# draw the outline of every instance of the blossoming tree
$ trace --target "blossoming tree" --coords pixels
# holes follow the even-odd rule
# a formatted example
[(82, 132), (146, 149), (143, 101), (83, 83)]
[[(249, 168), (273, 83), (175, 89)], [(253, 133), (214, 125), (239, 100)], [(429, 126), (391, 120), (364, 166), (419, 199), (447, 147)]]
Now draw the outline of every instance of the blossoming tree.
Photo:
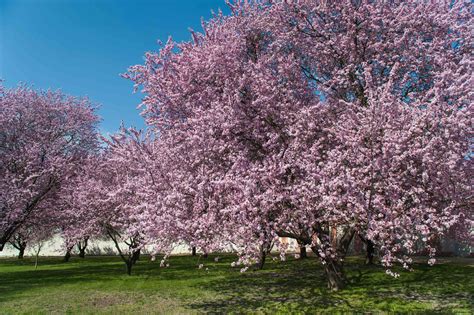
[(0, 95), (0, 251), (11, 238), (27, 222), (31, 216), (39, 217), (46, 216), (54, 209), (63, 183), (73, 176), (81, 164), (81, 160), (98, 146), (96, 127), (98, 119), (95, 113), (95, 109), (88, 100), (70, 97), (58, 92), (44, 91), (35, 91), (28, 87), (22, 86), (14, 89), (1, 88)]
[(225, 241), (239, 240), (250, 257), (255, 254), (255, 243), (266, 244), (278, 235), (292, 237), (310, 246), (325, 266), (330, 288), (337, 290), (344, 286), (343, 259), (356, 232), (380, 248), (386, 267), (399, 260), (408, 268), (414, 241), (426, 242), (432, 237), (443, 233), (458, 220), (460, 214), (472, 206), (470, 178), (473, 174), (469, 151), (472, 144), (472, 4), (464, 1), (425, 4), (418, 1), (395, 2), (345, 1), (332, 2), (322, 1), (237, 1), (231, 4), (232, 16), (218, 15), (203, 25), (203, 34), (192, 32), (193, 41), (177, 44), (171, 40), (157, 53), (147, 53), (145, 65), (132, 67), (126, 76), (144, 87), (143, 114), (147, 122), (175, 153), (175, 162), (185, 156), (187, 166), (168, 176), (178, 181), (181, 193), (193, 196), (192, 223), (196, 231), (226, 235)]

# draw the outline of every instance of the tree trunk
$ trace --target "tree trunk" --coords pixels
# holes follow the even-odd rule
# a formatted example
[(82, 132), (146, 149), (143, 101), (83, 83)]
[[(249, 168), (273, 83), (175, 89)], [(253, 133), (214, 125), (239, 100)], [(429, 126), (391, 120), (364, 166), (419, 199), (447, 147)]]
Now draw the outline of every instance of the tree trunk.
[(304, 259), (308, 257), (307, 256), (306, 246), (302, 245), (300, 245), (300, 259)]
[(332, 291), (338, 291), (342, 289), (346, 286), (347, 282), (343, 269), (343, 267), (342, 263), (338, 262), (335, 260), (329, 260), (325, 263), (324, 267), (328, 282), (328, 288)]
[(337, 226), (332, 226), (331, 229), (330, 237), (331, 243), (334, 248), (336, 248), (338, 244), (337, 230)]
[(13, 236), (13, 238), (10, 242), (10, 243), (15, 249), (19, 250), (18, 259), (23, 259), (26, 247), (27, 247), (27, 242), (26, 242), (24, 237), (19, 233), (18, 234)]
[(194, 245), (192, 248), (192, 256), (196, 256), (196, 248)]
[(129, 275), (131, 275), (132, 270), (133, 262), (132, 260), (128, 260), (126, 263), (126, 268), (128, 276)]
[(67, 248), (66, 252), (63, 259), (64, 262), (68, 262), (69, 261), (71, 256), (71, 252), (72, 248)]
[(85, 248), (82, 248), (79, 252), (78, 256), (81, 258), (85, 258)]
[(264, 266), (266, 258), (266, 256), (270, 253), (273, 246), (273, 243), (271, 242), (264, 242), (264, 243), (260, 245), (259, 259), (258, 260), (255, 266), (258, 270), (262, 270)]
[(139, 243), (136, 237), (131, 237), (128, 243), (125, 243), (129, 246), (126, 256), (119, 245), (119, 240), (120, 234), (110, 226), (106, 226), (106, 232), (114, 243), (118, 253), (126, 266), (127, 275), (131, 275), (132, 268), (136, 260), (139, 256), (140, 250), (133, 251), (138, 247)]
[(35, 250), (36, 251), (35, 254), (35, 270), (37, 270), (39, 257), (40, 252), (43, 246), (43, 242), (42, 244), (41, 242), (36, 245), (37, 246)]
[(203, 258), (207, 259), (208, 258), (208, 254), (206, 251), (203, 255)]
[(367, 240), (366, 245), (366, 264), (369, 265), (373, 265), (374, 263), (374, 255), (375, 249), (374, 244), (371, 240)]
[(26, 242), (25, 245), (20, 247), (19, 250), (18, 259), (22, 259), (24, 258), (24, 254), (26, 247)]
[(258, 261), (256, 265), (256, 266), (258, 270), (262, 270), (264, 266), (266, 258), (266, 253), (264, 250), (260, 252), (260, 256)]
[(85, 251), (87, 247), (88, 243), (88, 237), (87, 237), (82, 240), (84, 241), (79, 241), (77, 245), (79, 251), (79, 255), (77, 255), (81, 258), (85, 258)]
[(140, 258), (140, 249), (137, 249), (139, 250), (133, 252), (132, 255), (132, 264), (135, 264)]
[[(323, 263), (328, 283), (328, 288), (333, 291), (337, 291), (342, 289), (346, 286), (347, 282), (344, 271), (343, 265), (343, 261), (345, 257), (350, 244), (354, 236), (355, 232), (355, 228), (347, 228), (342, 231), (342, 235), (340, 239), (336, 239), (337, 235), (331, 239), (331, 244), (335, 245), (334, 248), (336, 252), (336, 256), (333, 259), (329, 256), (321, 256), (318, 246), (312, 246), (311, 248), (314, 253), (321, 258)], [(325, 230), (319, 229), (317, 232), (322, 235)], [(334, 234), (333, 230), (330, 231)]]
[(39, 253), (38, 251), (35, 256), (35, 270), (37, 270), (38, 265)]
[(9, 225), (9, 227), (0, 234), (0, 252), (3, 251), (4, 247), (19, 227), (24, 223), (25, 219), (29, 216), (36, 206), (51, 189), (57, 185), (57, 181), (50, 177), (47, 186), (35, 196), (33, 198), (30, 202), (28, 202), (26, 206), (23, 210), (23, 216)]

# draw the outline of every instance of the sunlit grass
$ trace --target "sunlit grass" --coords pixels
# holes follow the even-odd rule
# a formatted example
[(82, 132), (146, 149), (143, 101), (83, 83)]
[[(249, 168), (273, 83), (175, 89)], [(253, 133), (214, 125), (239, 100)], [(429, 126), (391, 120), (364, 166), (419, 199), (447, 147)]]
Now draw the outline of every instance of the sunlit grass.
[[(351, 283), (348, 288), (340, 292), (333, 293), (326, 290), (324, 275), (321, 267), (313, 257), (305, 260), (269, 261), (263, 270), (240, 273), (240, 268), (231, 268), (230, 264), (234, 257), (221, 255), (219, 262), (214, 261), (215, 254), (206, 259), (189, 256), (170, 257), (170, 268), (159, 268), (159, 259), (152, 263), (147, 256), (142, 258), (135, 267), (132, 276), (126, 276), (124, 266), (119, 257), (104, 257), (72, 258), (69, 263), (63, 263), (60, 257), (41, 258), (39, 267), (35, 271), (33, 259), (0, 259), (0, 314), (23, 313), (110, 313), (200, 313), (204, 312), (225, 313), (313, 313), (370, 312), (374, 313), (413, 312), (471, 313), (473, 309), (474, 277), (474, 261), (467, 259), (454, 259), (430, 267), (425, 264), (416, 264), (414, 273), (401, 271), (401, 278), (395, 279), (386, 275), (381, 266), (366, 267), (359, 258), (350, 258), (347, 264), (347, 271)], [(204, 263), (204, 268), (198, 269), (198, 263)]]

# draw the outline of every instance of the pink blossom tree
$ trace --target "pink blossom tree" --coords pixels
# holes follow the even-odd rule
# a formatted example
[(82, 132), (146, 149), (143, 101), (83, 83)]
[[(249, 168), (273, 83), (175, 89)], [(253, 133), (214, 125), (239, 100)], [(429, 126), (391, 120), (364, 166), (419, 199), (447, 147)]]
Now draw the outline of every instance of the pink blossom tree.
[(106, 146), (101, 154), (88, 159), (82, 175), (75, 178), (69, 187), (70, 192), (64, 195), (64, 203), (70, 211), (65, 213), (65, 218), (69, 223), (64, 225), (63, 235), (68, 241), (66, 247), (70, 247), (82, 240), (89, 238), (106, 237), (114, 243), (115, 248), (125, 264), (127, 273), (131, 274), (133, 266), (139, 258), (141, 249), (146, 245), (154, 246), (158, 250), (169, 252), (175, 238), (170, 237), (173, 233), (173, 228), (165, 225), (166, 213), (161, 209), (166, 209), (162, 204), (164, 195), (160, 195), (166, 183), (160, 174), (159, 164), (155, 163), (156, 157), (154, 143), (149, 137), (134, 129), (126, 129), (122, 127), (120, 132), (108, 138), (103, 138)]
[(379, 247), (386, 268), (399, 261), (408, 269), (414, 241), (427, 242), (436, 235), (441, 235), (472, 207), (472, 91), (472, 3), (462, 1), (426, 4), (418, 1), (394, 2), (342, 1), (337, 2), (317, 1), (237, 1), (231, 4), (232, 14), (227, 17), (219, 14), (203, 25), (203, 34), (192, 32), (193, 41), (177, 44), (170, 39), (160, 52), (147, 54), (145, 65), (131, 67), (126, 76), (144, 88), (143, 115), (169, 153), (167, 162), (174, 200), (169, 213), (204, 246), (217, 248), (229, 241), (240, 245), (242, 261), (248, 263), (259, 259), (260, 249), (278, 236), (287, 236), (309, 245), (325, 267), (329, 288), (337, 290), (346, 284), (342, 263), (355, 233)]
[(99, 220), (99, 224), (104, 234), (112, 240), (118, 253), (126, 265), (127, 274), (131, 275), (132, 267), (139, 258), (141, 248), (148, 243), (142, 227), (142, 222), (147, 222), (147, 201), (155, 195), (149, 188), (154, 184), (146, 182), (150, 178), (143, 167), (143, 163), (135, 163), (137, 159), (146, 157), (137, 155), (141, 142), (140, 133), (132, 129), (131, 132), (122, 128), (122, 132), (110, 139), (105, 153), (100, 177), (98, 183), (101, 191), (105, 194), (99, 205), (100, 211), (104, 211), (104, 215)]
[(27, 247), (33, 247), (33, 245), (43, 242), (52, 237), (57, 230), (58, 220), (55, 216), (45, 215), (45, 212), (39, 211), (34, 211), (28, 218), (15, 232), (9, 241), (9, 244), (19, 251), (18, 258), (23, 259)]
[(23, 86), (13, 89), (1, 89), (0, 96), (0, 251), (11, 238), (33, 215), (37, 217), (46, 216), (54, 208), (63, 183), (73, 176), (80, 165), (83, 158), (96, 149), (98, 143), (96, 129), (98, 118), (95, 113), (95, 109), (87, 99), (82, 99), (66, 96), (60, 92), (42, 91), (35, 91), (28, 87)]

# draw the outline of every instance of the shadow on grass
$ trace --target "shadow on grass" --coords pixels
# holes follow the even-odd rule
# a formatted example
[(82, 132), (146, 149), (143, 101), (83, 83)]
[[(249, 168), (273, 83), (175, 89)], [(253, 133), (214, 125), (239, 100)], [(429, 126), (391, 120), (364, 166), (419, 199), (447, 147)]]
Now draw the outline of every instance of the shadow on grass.
[(208, 312), (253, 312), (258, 311), (295, 312), (329, 312), (339, 310), (349, 310), (354, 312), (381, 311), (426, 311), (427, 307), (434, 311), (449, 311), (456, 307), (469, 305), (473, 309), (473, 285), (472, 266), (444, 264), (431, 267), (421, 264), (416, 264), (414, 273), (397, 270), (402, 273), (401, 278), (395, 279), (385, 274), (383, 266), (365, 266), (360, 259), (353, 260), (345, 267), (350, 283), (347, 288), (339, 292), (332, 292), (326, 289), (326, 280), (322, 267), (313, 259), (302, 261), (288, 261), (284, 263), (271, 263), (266, 265), (266, 270), (241, 274), (235, 273), (231, 276), (201, 285), (201, 289), (215, 291), (216, 297), (211, 300), (192, 303), (188, 306), (193, 309)]
[[(214, 263), (213, 259), (200, 260), (198, 257), (178, 256), (170, 258), (171, 268), (160, 268), (158, 258), (156, 262), (150, 262), (150, 256), (143, 255), (133, 268), (131, 277), (126, 274), (125, 265), (119, 256), (113, 256), (87, 257), (83, 259), (75, 257), (65, 264), (60, 257), (40, 257), (38, 269), (34, 270), (34, 259), (30, 257), (19, 260), (15, 258), (0, 259), (0, 303), (8, 300), (20, 293), (36, 288), (43, 288), (46, 293), (49, 287), (76, 286), (80, 290), (87, 290), (91, 285), (109, 283), (116, 281), (121, 281), (133, 287), (134, 282), (142, 280), (159, 281), (184, 281), (189, 282), (202, 280), (204, 275), (197, 267), (199, 262), (212, 266), (216, 276), (229, 269), (229, 265), (233, 258), (226, 257), (218, 263)], [(119, 286), (119, 290), (126, 290), (127, 286)], [(116, 284), (111, 284), (110, 288), (118, 289)]]
[[(132, 276), (125, 275), (125, 266), (119, 257), (88, 257), (84, 259), (76, 258), (64, 264), (59, 257), (41, 258), (38, 270), (34, 270), (32, 259), (27, 258), (23, 261), (12, 259), (0, 259), (0, 303), (15, 298), (33, 288), (44, 288), (44, 293), (48, 292), (48, 288), (59, 287), (70, 291), (103, 290), (113, 292), (127, 292), (135, 290), (148, 290), (146, 294), (161, 296), (171, 295), (182, 302), (186, 307), (199, 312), (223, 313), (232, 312), (243, 313), (260, 311), (267, 312), (293, 312), (302, 313), (350, 311), (355, 312), (380, 311), (392, 312), (441, 311), (448, 312), (459, 305), (462, 309), (474, 309), (472, 304), (474, 290), (473, 267), (471, 261), (458, 264), (450, 262), (430, 267), (424, 264), (415, 264), (413, 272), (400, 271), (401, 277), (397, 279), (387, 276), (381, 266), (365, 266), (361, 258), (350, 258), (346, 264), (346, 271), (351, 284), (344, 290), (339, 292), (331, 292), (326, 289), (326, 281), (322, 266), (313, 258), (281, 262), (269, 261), (263, 270), (240, 273), (240, 268), (231, 268), (230, 264), (236, 257), (228, 255), (220, 255), (219, 263), (214, 261), (215, 254), (206, 259), (188, 256), (172, 256), (169, 261), (171, 268), (159, 268), (159, 258), (153, 264), (146, 255), (134, 267)], [(201, 262), (206, 266), (202, 269), (196, 268)], [(160, 286), (162, 282), (167, 282), (170, 287)], [(139, 282), (146, 283), (146, 286), (137, 286)], [(169, 287), (174, 291), (165, 292)]]
[(30, 258), (26, 258), (22, 261), (16, 260), (8, 260), (4, 259), (0, 260), (0, 267), (2, 267), (0, 275), (0, 303), (8, 300), (19, 292), (24, 292), (30, 289), (40, 287), (46, 289), (51, 286), (58, 286), (97, 281), (103, 281), (107, 279), (116, 277), (120, 262), (119, 260), (113, 260), (109, 258), (101, 259), (101, 264), (93, 264), (90, 260), (84, 261), (77, 260), (64, 263), (58, 258), (48, 258), (40, 258), (38, 269), (34, 270), (34, 261)]

